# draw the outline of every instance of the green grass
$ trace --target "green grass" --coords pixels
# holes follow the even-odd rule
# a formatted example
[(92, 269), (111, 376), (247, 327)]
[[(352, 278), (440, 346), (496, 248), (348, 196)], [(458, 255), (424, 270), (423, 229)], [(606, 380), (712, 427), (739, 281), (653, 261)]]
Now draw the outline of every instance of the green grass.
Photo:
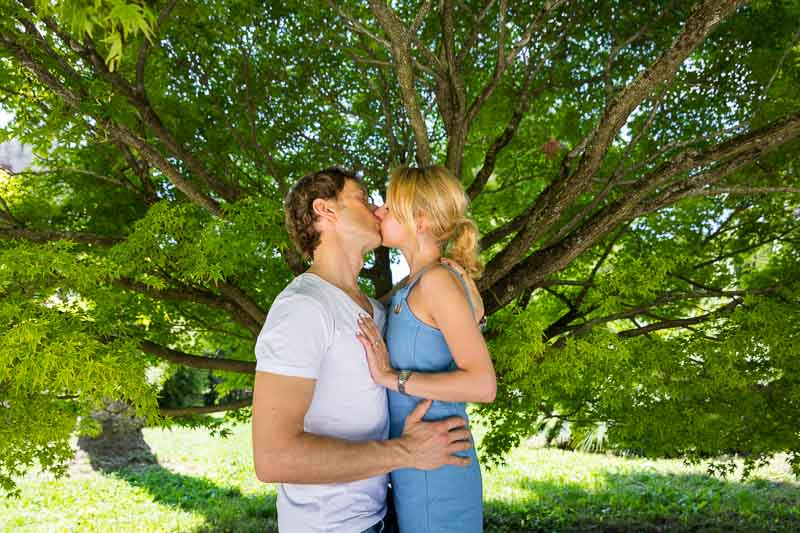
[[(781, 463), (757, 471), (753, 479), (744, 483), (705, 476), (703, 467), (689, 468), (679, 461), (657, 461), (523, 447), (512, 453), (507, 466), (484, 472), (487, 532), (565, 531), (800, 531), (800, 486)], [(237, 426), (229, 439), (213, 439), (203, 430), (172, 429), (145, 429), (145, 438), (159, 461), (159, 465), (110, 473), (96, 473), (85, 465), (73, 469), (70, 477), (57, 480), (44, 473), (33, 473), (20, 480), (21, 499), (0, 501), (0, 531), (40, 532), (67, 531), (228, 531), (235, 532), (276, 531), (275, 488), (257, 482), (252, 469), (249, 426)]]

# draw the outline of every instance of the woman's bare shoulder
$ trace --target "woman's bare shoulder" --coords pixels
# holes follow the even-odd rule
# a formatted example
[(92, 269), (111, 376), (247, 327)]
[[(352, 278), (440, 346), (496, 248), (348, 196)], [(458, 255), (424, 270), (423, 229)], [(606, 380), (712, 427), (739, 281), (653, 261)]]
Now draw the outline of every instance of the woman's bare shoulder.
[[(473, 278), (469, 275), (459, 263), (449, 258), (441, 258), (441, 262), (447, 265), (458, 272), (466, 283), (470, 299), (474, 307), (476, 320), (480, 320), (484, 314), (484, 304), (476, 283)], [(464, 292), (461, 285), (447, 268), (438, 266), (431, 269), (431, 271), (437, 271), (437, 273), (429, 278), (427, 285), (435, 285), (443, 283), (454, 282), (458, 283), (458, 290)], [(421, 284), (424, 281), (420, 280)]]

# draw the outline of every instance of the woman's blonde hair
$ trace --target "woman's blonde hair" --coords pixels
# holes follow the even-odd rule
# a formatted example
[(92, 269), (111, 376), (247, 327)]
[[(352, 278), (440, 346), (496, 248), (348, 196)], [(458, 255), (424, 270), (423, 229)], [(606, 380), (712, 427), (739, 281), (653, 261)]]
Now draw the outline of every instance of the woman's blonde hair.
[(387, 194), (387, 199), (391, 210), (399, 222), (407, 227), (412, 234), (416, 234), (415, 222), (417, 216), (424, 215), (428, 221), (431, 233), (439, 244), (443, 255), (459, 263), (471, 277), (477, 278), (482, 275), (484, 267), (479, 256), (479, 233), (477, 225), (472, 219), (466, 216), (469, 200), (460, 183), (446, 167), (436, 165), (418, 168), (402, 166), (391, 171)]

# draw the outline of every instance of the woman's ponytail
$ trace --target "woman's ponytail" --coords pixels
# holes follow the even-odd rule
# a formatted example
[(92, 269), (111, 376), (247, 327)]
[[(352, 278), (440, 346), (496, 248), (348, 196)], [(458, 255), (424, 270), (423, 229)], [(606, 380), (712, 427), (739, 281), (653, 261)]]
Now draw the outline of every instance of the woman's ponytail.
[(484, 266), (479, 256), (480, 234), (477, 225), (472, 219), (465, 217), (461, 217), (455, 224), (451, 238), (445, 250), (445, 256), (450, 258), (459, 264), (474, 279), (478, 278), (483, 274)]

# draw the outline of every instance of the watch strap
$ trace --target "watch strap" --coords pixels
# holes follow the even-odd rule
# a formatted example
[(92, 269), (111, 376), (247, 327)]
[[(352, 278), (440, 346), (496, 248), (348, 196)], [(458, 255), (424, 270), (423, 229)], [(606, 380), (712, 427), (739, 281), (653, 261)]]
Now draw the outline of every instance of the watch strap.
[(412, 372), (409, 370), (403, 370), (398, 373), (398, 391), (401, 393), (406, 394), (405, 385), (409, 378)]

